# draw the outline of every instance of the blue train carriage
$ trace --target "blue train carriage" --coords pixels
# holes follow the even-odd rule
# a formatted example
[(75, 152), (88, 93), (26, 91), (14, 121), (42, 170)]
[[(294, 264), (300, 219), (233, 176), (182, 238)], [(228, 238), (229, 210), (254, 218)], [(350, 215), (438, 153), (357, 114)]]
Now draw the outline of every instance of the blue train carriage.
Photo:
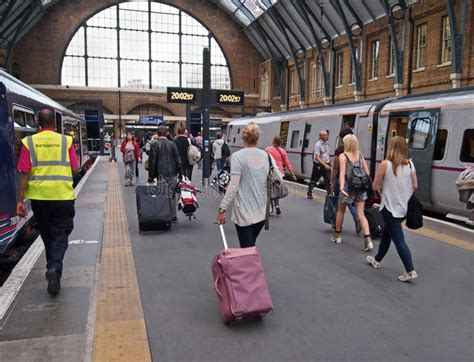
[(0, 69), (0, 256), (23, 235), (31, 227), (32, 215), (31, 209), (28, 204), (28, 217), (24, 219), (17, 217), (16, 212), (17, 174), (16, 167), (22, 144), (21, 140), (25, 137), (36, 133), (39, 129), (38, 120), (38, 113), (41, 108), (48, 107), (55, 110), (57, 131), (73, 137), (74, 144), (82, 172), (92, 163), (88, 156), (86, 126), (85, 121), (67, 109), (38, 91), (13, 77), (4, 71)]

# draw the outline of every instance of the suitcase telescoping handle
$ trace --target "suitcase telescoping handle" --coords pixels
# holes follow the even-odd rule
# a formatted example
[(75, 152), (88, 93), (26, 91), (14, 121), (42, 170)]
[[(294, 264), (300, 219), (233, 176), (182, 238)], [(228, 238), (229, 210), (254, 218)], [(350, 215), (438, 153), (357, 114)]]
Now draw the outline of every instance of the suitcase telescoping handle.
[(219, 226), (222, 238), (222, 239), (224, 246), (225, 249), (228, 249), (228, 246), (226, 238), (224, 231), (223, 225), (221, 223)]

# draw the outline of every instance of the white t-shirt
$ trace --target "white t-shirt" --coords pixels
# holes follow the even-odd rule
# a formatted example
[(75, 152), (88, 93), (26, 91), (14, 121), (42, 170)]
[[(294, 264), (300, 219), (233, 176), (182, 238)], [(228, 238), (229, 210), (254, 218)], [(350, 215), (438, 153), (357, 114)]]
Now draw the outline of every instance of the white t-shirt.
[(391, 161), (387, 161), (387, 168), (384, 177), (382, 188), (382, 195), (380, 209), (386, 208), (392, 214), (394, 218), (404, 218), (406, 215), (408, 202), (414, 191), (412, 179), (412, 172), (416, 172), (415, 168), (412, 162), (408, 165), (399, 165), (397, 171), (397, 176), (394, 175)]

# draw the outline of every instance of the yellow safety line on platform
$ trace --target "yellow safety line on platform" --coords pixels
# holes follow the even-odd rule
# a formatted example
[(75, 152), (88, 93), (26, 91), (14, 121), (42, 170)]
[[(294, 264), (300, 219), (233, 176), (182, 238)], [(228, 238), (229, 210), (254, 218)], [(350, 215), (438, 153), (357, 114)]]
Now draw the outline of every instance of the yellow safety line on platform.
[[(474, 243), (464, 240), (456, 238), (446, 234), (424, 227), (417, 230), (407, 229), (412, 232), (449, 244), (470, 251), (474, 251)], [(301, 186), (290, 182), (286, 182), (290, 192), (294, 195), (300, 197), (307, 198), (306, 191), (302, 190)], [(324, 204), (324, 197), (319, 195), (315, 195), (313, 200), (319, 203)], [(405, 229), (407, 228), (404, 226)]]
[(97, 309), (93, 349), (93, 361), (151, 361), (151, 356), (148, 339), (135, 268), (125, 210), (120, 184), (120, 180), (116, 163), (111, 163), (109, 170), (109, 178), (105, 215), (103, 239), (97, 302)]

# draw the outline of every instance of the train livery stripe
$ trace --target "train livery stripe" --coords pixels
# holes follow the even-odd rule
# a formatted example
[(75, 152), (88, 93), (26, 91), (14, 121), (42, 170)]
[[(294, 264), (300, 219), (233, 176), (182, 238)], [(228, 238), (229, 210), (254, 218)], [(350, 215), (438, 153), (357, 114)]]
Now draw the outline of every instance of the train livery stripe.
[[(452, 172), (460, 172), (464, 171), (464, 168), (455, 167), (447, 166), (439, 166), (433, 165), (432, 168), (434, 170), (438, 170)], [(301, 155), (301, 152), (293, 151), (285, 151), (289, 154), (294, 154)], [(232, 145), (231, 148), (241, 149), (245, 148), (242, 146), (238, 146)], [(304, 156), (312, 155), (312, 153), (304, 153)], [(371, 161), (371, 158), (365, 157), (366, 162), (367, 161)], [(381, 160), (376, 160), (376, 163), (380, 163), (383, 161)], [(335, 155), (331, 155), (332, 158)]]

